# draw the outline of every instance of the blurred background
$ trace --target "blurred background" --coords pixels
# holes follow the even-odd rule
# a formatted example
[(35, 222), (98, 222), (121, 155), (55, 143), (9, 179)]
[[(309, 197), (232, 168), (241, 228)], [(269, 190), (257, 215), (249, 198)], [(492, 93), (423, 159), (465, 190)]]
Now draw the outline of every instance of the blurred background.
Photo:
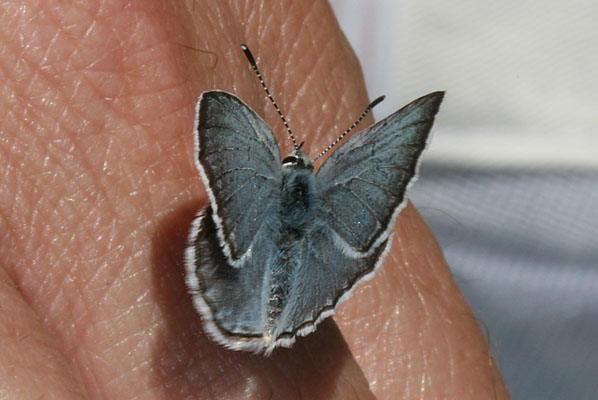
[(420, 176), (410, 198), (433, 229), (460, 286), (487, 335), (492, 350), (514, 399), (598, 399), (598, 4), (597, 0), (545, 1), (519, 0), (455, 0), (450, 2), (438, 0), (330, 0), (340, 24), (361, 61), (370, 99), (386, 93), (387, 99), (374, 110), (377, 121), (419, 96), (438, 90), (448, 91), (435, 125), (432, 145), (424, 160)]

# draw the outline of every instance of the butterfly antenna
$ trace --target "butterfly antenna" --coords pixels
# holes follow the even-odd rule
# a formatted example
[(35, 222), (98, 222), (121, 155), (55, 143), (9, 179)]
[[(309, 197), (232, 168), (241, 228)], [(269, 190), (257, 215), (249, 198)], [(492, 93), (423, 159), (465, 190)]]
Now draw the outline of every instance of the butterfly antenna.
[(337, 144), (363, 120), (375, 106), (382, 102), (386, 96), (382, 95), (369, 104), (365, 109), (359, 118), (346, 130), (334, 141), (311, 161), (312, 163), (320, 158), (330, 150)]
[(296, 152), (299, 152), (300, 146), (298, 146), (297, 142), (294, 135), (291, 130), (284, 116), (279, 107), (273, 98), (269, 90), (266, 85), (264, 80), (258, 68), (256, 61), (248, 47), (244, 44), (242, 44), (241, 47), (244, 53), (252, 67), (265, 91), (269, 100), (271, 101), (282, 121), (290, 137)]

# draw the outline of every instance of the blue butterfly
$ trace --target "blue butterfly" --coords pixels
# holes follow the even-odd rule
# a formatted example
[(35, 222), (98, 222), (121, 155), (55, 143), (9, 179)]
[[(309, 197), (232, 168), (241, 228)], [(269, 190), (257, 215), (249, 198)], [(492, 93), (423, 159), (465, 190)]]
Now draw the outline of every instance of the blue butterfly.
[[(198, 100), (195, 135), (196, 164), (209, 196), (210, 204), (201, 210), (192, 225), (186, 257), (186, 281), (207, 332), (213, 340), (231, 349), (270, 354), (277, 346), (290, 347), (298, 337), (312, 333), (320, 321), (333, 314), (337, 306), (346, 299), (357, 285), (372, 277), (390, 249), (395, 220), (407, 201), (406, 194), (417, 173), (420, 157), (428, 142), (429, 133), (443, 97), (443, 92), (431, 93), (414, 101), (400, 110), (349, 139), (330, 156), (316, 173), (308, 155), (302, 151), (289, 130), (295, 148), (293, 154), (281, 160), (279, 148), (272, 132), (260, 116), (235, 95), (221, 91), (206, 91)], [(243, 45), (244, 51), (271, 99), (251, 52)], [(353, 127), (382, 99), (380, 98), (369, 106)], [(287, 127), (286, 121), (272, 100)]]

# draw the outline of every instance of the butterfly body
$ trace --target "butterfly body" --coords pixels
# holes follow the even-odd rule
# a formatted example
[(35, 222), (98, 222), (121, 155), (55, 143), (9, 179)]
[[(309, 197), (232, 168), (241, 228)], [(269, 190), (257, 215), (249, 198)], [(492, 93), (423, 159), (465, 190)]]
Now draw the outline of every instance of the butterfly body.
[(302, 165), (292, 164), (283, 167), (280, 208), (279, 213), (283, 232), (283, 236), (300, 238), (305, 236), (305, 235), (313, 225), (316, 207), (316, 179), (313, 173), (313, 168), (306, 167)]
[(197, 309), (203, 317), (207, 333), (216, 341), (232, 349), (269, 353), (277, 346), (290, 347), (297, 337), (311, 333), (320, 321), (330, 315), (358, 284), (373, 275), (389, 249), (395, 219), (406, 203), (406, 192), (416, 174), (419, 158), (427, 143), (430, 129), (443, 96), (441, 91), (422, 97), (384, 120), (344, 142), (324, 163), (316, 174), (307, 154), (299, 151), (281, 161), (278, 146), (272, 132), (258, 115), (234, 95), (218, 90), (203, 93), (198, 104), (195, 138), (197, 166), (208, 192), (211, 204), (202, 210), (193, 224), (186, 256), (187, 281)]

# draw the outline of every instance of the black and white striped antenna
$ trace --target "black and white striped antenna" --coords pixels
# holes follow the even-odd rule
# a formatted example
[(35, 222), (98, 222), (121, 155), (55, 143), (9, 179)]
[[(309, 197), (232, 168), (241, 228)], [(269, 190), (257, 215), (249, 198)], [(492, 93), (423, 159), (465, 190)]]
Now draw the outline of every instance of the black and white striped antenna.
[(258, 68), (256, 61), (248, 47), (244, 44), (241, 44), (241, 47), (244, 53), (252, 67), (265, 91), (268, 98), (271, 102), (275, 108), (283, 123), (290, 137), (294, 147), (296, 153), (299, 153), (300, 149), (300, 145), (298, 145), (294, 135), (291, 130), (284, 116), (279, 107), (273, 98), (269, 90), (266, 85), (264, 80)]
[[(249, 49), (245, 44), (241, 44), (242, 49), (249, 62), (257, 76), (268, 98), (274, 106), (284, 125), (290, 137), (296, 153), (299, 153), (303, 142), (299, 145), (282, 112), (267, 87), (258, 67), (254, 57)], [(320, 158), (335, 146), (365, 118), (373, 108), (385, 99), (385, 96), (381, 96), (377, 98), (367, 106), (359, 118), (346, 130), (310, 162), (314, 162)]]
[(319, 154), (315, 158), (311, 160), (312, 163), (319, 159), (336, 145), (351, 131), (358, 126), (361, 121), (366, 117), (373, 108), (385, 99), (385, 95), (382, 95), (369, 104), (365, 109), (359, 118), (346, 130), (334, 141)]

